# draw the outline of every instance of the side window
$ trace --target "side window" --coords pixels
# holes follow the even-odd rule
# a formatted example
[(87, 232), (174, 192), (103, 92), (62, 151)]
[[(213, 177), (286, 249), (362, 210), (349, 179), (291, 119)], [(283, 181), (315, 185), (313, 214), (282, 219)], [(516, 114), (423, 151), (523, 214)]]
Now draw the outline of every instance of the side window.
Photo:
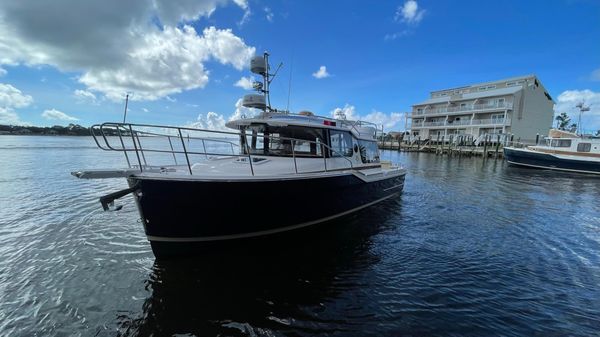
[(570, 147), (571, 145), (571, 140), (569, 139), (552, 139), (551, 146), (554, 147)]
[(331, 157), (338, 157), (343, 156), (350, 157), (353, 155), (352, 142), (352, 137), (350, 133), (342, 131), (330, 130), (330, 146), (332, 150)]
[(361, 159), (363, 163), (379, 163), (380, 160), (379, 155), (379, 151), (377, 145), (377, 143), (373, 141), (369, 141), (359, 140), (359, 147), (360, 151)]
[(577, 146), (577, 152), (590, 152), (591, 148), (591, 143), (579, 143)]

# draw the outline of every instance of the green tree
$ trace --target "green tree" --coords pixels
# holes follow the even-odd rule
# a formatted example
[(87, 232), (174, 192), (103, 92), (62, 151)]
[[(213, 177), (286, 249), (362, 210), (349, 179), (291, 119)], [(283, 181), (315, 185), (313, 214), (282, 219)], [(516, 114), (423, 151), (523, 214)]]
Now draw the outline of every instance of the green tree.
[(567, 131), (574, 133), (577, 131), (577, 123), (574, 123), (570, 125)]
[(562, 113), (557, 116), (556, 116), (555, 120), (557, 121), (557, 126), (559, 130), (563, 130), (567, 129), (568, 126), (571, 121), (570, 117), (564, 112), (562, 112)]

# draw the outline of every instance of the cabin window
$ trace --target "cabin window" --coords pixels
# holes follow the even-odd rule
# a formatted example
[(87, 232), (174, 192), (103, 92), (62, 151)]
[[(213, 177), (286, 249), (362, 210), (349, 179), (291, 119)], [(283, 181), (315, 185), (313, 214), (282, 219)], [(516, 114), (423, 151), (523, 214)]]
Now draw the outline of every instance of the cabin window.
[(360, 151), (361, 159), (363, 163), (379, 163), (380, 159), (378, 150), (377, 143), (373, 141), (369, 141), (359, 140), (359, 147)]
[(577, 152), (590, 152), (591, 148), (591, 143), (579, 143), (577, 146)]
[(331, 152), (330, 156), (333, 157), (342, 157), (340, 156), (350, 157), (353, 155), (353, 151), (352, 138), (351, 134), (348, 132), (334, 130), (330, 130), (330, 142)]
[(569, 139), (552, 139), (551, 143), (551, 147), (570, 147), (571, 145), (571, 140)]
[[(269, 126), (262, 124), (257, 124), (246, 127), (246, 139), (248, 139), (248, 145), (251, 154), (261, 155), (284, 156), (288, 156), (309, 157), (313, 156), (322, 157), (322, 148), (321, 144), (324, 137), (324, 129), (310, 128), (295, 126), (287, 126), (283, 127)], [(244, 153), (247, 153), (245, 148), (243, 148)]]

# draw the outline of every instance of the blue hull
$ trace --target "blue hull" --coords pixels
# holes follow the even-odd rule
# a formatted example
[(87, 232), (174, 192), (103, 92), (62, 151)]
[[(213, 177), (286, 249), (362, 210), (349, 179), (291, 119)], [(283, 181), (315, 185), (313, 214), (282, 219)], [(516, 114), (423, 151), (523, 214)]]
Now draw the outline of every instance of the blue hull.
[(185, 255), (199, 247), (203, 250), (228, 242), (237, 242), (266, 237), (286, 232), (295, 233), (299, 229), (311, 227), (319, 223), (330, 221), (396, 196), (402, 191), (405, 173), (385, 179), (367, 183), (352, 174), (346, 174), (326, 177), (303, 179), (223, 181), (171, 180), (130, 177), (129, 182), (130, 186), (136, 185), (139, 191), (134, 196), (155, 256)]
[(586, 159), (579, 160), (559, 158), (551, 154), (546, 153), (518, 150), (520, 149), (504, 148), (504, 156), (510, 164), (518, 165), (537, 168), (558, 170), (594, 174), (600, 174), (600, 162), (596, 161), (584, 160)]

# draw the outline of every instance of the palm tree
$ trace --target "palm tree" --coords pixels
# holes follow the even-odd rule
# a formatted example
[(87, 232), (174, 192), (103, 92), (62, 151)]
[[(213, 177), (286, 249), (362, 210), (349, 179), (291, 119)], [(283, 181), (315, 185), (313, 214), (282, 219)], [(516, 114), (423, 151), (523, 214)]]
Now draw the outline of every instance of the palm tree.
[(568, 126), (571, 121), (570, 117), (564, 112), (563, 111), (560, 115), (556, 116), (555, 120), (557, 121), (557, 126), (559, 130), (565, 130)]

